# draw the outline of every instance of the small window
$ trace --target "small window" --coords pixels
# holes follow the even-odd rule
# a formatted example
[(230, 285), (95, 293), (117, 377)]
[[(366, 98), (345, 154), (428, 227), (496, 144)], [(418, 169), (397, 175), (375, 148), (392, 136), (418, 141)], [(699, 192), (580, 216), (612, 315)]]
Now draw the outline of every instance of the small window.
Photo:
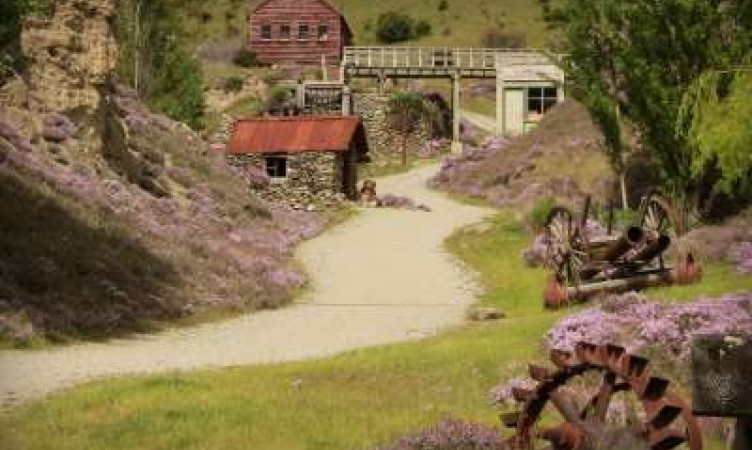
[(286, 179), (287, 175), (287, 158), (284, 156), (270, 156), (265, 158), (266, 166), (266, 170), (269, 177), (273, 180), (282, 180)]
[(557, 88), (553, 87), (532, 87), (527, 89), (527, 104), (528, 120), (537, 120), (551, 108), (558, 103), (558, 95)]
[(309, 38), (309, 28), (308, 24), (302, 23), (299, 26), (299, 40), (303, 41), (307, 41)]
[(290, 40), (291, 36), (291, 28), (289, 24), (281, 24), (279, 30), (279, 38), (282, 40)]
[(329, 37), (329, 30), (327, 25), (319, 25), (317, 29), (317, 37), (319, 41), (328, 41)]
[(272, 26), (269, 24), (262, 24), (261, 27), (261, 38), (264, 40), (271, 40), (272, 36)]

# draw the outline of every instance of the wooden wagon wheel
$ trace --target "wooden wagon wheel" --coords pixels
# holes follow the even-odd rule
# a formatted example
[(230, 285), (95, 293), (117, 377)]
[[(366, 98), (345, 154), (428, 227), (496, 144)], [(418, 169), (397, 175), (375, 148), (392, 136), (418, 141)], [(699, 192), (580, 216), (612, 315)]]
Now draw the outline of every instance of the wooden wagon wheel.
[[(530, 376), (539, 383), (534, 390), (513, 389), (512, 393), (516, 400), (524, 405), (521, 411), (503, 414), (501, 418), (505, 425), (516, 430), (514, 436), (507, 441), (513, 449), (532, 449), (536, 439), (550, 441), (554, 450), (592, 450), (604, 448), (605, 442), (617, 436), (615, 430), (621, 430), (629, 439), (652, 450), (669, 450), (686, 443), (690, 450), (702, 450), (702, 435), (689, 407), (680, 397), (668, 389), (670, 382), (666, 379), (651, 375), (648, 369), (648, 360), (626, 352), (624, 348), (613, 345), (597, 346), (589, 343), (579, 342), (574, 352), (552, 351), (551, 358), (557, 369), (531, 365), (529, 369)], [(620, 427), (614, 427), (607, 423), (609, 409), (616, 394), (624, 395), (632, 393), (642, 407), (643, 415), (627, 421)], [(584, 408), (580, 408), (563, 388), (570, 380), (590, 373), (600, 374), (602, 379), (597, 391)], [(549, 401), (566, 421), (556, 426), (536, 429), (536, 424)]]
[(553, 269), (558, 282), (570, 286), (578, 286), (580, 281), (580, 271), (588, 261), (588, 255), (586, 251), (586, 239), (579, 228), (571, 211), (563, 207), (555, 207), (550, 211), (545, 224), (545, 230), (547, 246), (546, 264)]
[(644, 197), (641, 202), (637, 225), (641, 227), (647, 232), (655, 238), (661, 235), (668, 235), (673, 238), (681, 235), (685, 231), (675, 209), (667, 199), (659, 191), (652, 191)]

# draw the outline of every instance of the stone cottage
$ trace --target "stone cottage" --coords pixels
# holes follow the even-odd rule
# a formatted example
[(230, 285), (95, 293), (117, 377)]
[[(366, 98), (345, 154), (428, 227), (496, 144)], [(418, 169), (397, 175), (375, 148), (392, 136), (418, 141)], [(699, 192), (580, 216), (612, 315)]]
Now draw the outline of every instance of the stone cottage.
[(241, 167), (249, 173), (262, 173), (268, 177), (268, 184), (252, 186), (261, 196), (273, 202), (285, 204), (294, 208), (306, 208), (331, 205), (341, 198), (357, 199), (357, 181), (358, 163), (365, 161), (369, 150), (365, 130), (359, 116), (288, 116), (284, 117), (265, 117), (242, 119), (235, 123), (227, 150), (232, 165)]

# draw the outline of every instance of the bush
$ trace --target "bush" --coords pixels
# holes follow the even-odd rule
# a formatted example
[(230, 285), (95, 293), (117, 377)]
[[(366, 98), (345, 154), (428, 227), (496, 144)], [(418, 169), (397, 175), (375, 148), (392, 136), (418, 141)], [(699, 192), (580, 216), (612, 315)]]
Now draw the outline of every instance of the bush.
[(222, 88), (225, 93), (232, 93), (230, 92), (236, 93), (241, 91), (244, 85), (244, 81), (241, 77), (233, 76), (225, 79), (222, 84)]
[(506, 31), (498, 27), (493, 27), (486, 30), (482, 38), (482, 45), (487, 48), (522, 48), (526, 46), (526, 38), (523, 33), (511, 31)]
[(412, 39), (415, 35), (415, 20), (406, 14), (391, 11), (378, 15), (376, 33), (379, 40), (384, 43), (392, 43), (403, 42)]
[(543, 228), (548, 217), (551, 211), (557, 204), (556, 198), (551, 197), (547, 197), (537, 200), (529, 214), (529, 220), (531, 227), (535, 230), (539, 230)]
[(241, 48), (243, 49), (238, 50), (233, 58), (233, 63), (238, 66), (246, 68), (254, 67), (258, 65), (258, 62), (256, 53), (245, 48)]
[(427, 20), (421, 20), (416, 24), (414, 32), (416, 37), (422, 37), (430, 35), (432, 31), (432, 26)]
[(448, 0), (440, 0), (438, 7), (438, 11), (442, 12), (448, 10), (449, 5), (448, 4)]

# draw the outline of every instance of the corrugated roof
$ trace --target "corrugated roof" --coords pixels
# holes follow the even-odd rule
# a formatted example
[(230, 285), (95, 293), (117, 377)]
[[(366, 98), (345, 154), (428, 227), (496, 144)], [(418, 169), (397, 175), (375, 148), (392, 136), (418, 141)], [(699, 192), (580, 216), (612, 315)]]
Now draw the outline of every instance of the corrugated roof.
[[(227, 148), (228, 153), (238, 154), (261, 153), (291, 153), (314, 152), (344, 152), (350, 150), (353, 139), (362, 139), (364, 134), (360, 118), (356, 116), (296, 116), (292, 117), (264, 117), (238, 120), (235, 124), (231, 138)], [(361, 149), (364, 153), (368, 149)]]

